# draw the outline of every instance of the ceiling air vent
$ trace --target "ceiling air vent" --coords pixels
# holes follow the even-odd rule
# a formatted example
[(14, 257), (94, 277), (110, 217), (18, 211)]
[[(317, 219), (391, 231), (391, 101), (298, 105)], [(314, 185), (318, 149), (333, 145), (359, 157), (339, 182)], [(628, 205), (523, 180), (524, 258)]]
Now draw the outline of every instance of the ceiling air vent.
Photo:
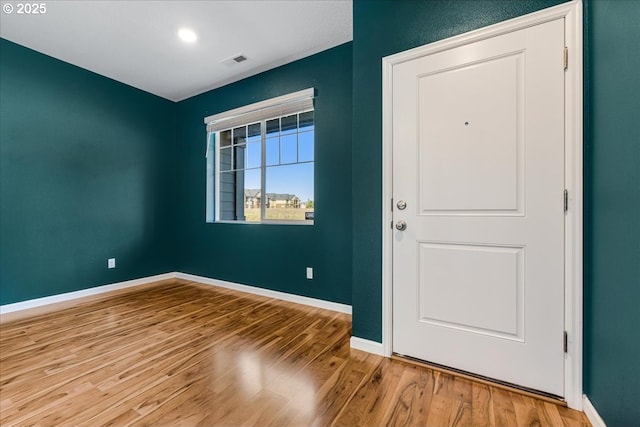
[(233, 65), (238, 64), (247, 60), (247, 57), (242, 54), (236, 54), (221, 61), (219, 62), (222, 64), (229, 66)]

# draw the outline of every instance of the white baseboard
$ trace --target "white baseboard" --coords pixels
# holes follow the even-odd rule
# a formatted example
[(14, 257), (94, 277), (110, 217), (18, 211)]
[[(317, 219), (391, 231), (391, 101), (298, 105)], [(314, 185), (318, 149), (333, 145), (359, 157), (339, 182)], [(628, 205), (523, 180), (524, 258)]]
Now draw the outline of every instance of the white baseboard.
[(593, 405), (590, 401), (586, 395), (583, 395), (583, 410), (588, 419), (592, 425), (592, 427), (606, 427), (604, 420), (600, 416)]
[(350, 344), (351, 348), (382, 356), (384, 356), (384, 349), (383, 344), (373, 341), (365, 339), (352, 336), (350, 340)]
[(0, 315), (3, 315), (16, 312), (69, 301), (115, 291), (127, 288), (164, 280), (176, 278), (176, 274), (172, 272), (121, 282), (81, 290), (34, 299), (24, 301), (15, 303), (7, 304), (0, 306)]
[(4, 319), (8, 319), (10, 314), (66, 302), (142, 285), (169, 279), (181, 279), (196, 282), (207, 285), (221, 287), (259, 295), (282, 300), (339, 312), (348, 314), (352, 314), (352, 307), (349, 305), (302, 296), (246, 285), (178, 272), (172, 272), (116, 283), (60, 294), (3, 305), (0, 306), (0, 315)]
[(348, 314), (352, 314), (352, 307), (349, 305), (328, 301), (302, 296), (262, 288), (230, 282), (179, 272), (174, 274), (176, 278), (195, 282), (207, 285), (220, 287), (249, 293), (287, 301), (329, 310)]

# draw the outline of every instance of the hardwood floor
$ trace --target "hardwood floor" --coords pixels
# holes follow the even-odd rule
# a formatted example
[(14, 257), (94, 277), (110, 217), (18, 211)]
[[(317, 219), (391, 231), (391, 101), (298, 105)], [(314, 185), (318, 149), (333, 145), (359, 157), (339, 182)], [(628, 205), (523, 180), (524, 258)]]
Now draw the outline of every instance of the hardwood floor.
[(0, 426), (26, 426), (414, 426), (589, 426), (584, 414), (548, 402), (398, 360), (384, 358), (349, 348), (351, 316), (223, 289), (177, 281), (137, 290), (32, 318), (5, 323), (0, 326)]

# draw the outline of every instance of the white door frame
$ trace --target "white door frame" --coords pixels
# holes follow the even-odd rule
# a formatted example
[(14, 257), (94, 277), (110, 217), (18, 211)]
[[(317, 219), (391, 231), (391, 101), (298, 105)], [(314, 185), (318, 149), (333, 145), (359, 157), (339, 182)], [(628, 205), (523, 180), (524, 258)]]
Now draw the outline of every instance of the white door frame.
[(568, 67), (565, 72), (565, 187), (568, 192), (568, 209), (565, 216), (565, 329), (568, 335), (568, 346), (565, 355), (564, 383), (565, 399), (569, 407), (582, 411), (583, 291), (583, 100), (582, 0), (573, 1), (423, 46), (386, 57), (382, 59), (383, 73), (383, 189), (382, 242), (383, 248), (382, 271), (382, 342), (383, 354), (388, 357), (392, 354), (393, 247), (393, 231), (390, 225), (393, 219), (391, 204), (393, 184), (392, 164), (393, 148), (392, 128), (393, 70), (395, 65), (424, 56), (558, 19), (565, 18), (565, 44), (568, 49)]

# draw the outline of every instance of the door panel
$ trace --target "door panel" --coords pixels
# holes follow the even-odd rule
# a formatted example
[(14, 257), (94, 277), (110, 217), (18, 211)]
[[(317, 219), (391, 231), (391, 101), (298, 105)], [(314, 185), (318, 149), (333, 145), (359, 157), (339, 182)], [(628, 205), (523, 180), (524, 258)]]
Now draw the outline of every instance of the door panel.
[[(465, 213), (518, 211), (522, 201), (522, 167), (519, 155), (523, 154), (523, 102), (524, 54), (519, 52), (505, 57), (492, 58), (475, 64), (451, 68), (417, 77), (419, 106), (418, 111), (419, 166), (420, 206), (422, 213), (436, 213), (444, 211), (459, 211)], [(493, 83), (484, 85), (488, 80)], [(496, 80), (497, 75), (504, 76)]]
[(557, 20), (393, 65), (393, 199), (406, 201), (406, 210), (393, 210), (394, 221), (405, 221), (407, 229), (393, 232), (393, 351), (399, 353), (558, 395), (563, 396), (564, 264), (564, 70), (562, 59), (564, 44), (564, 19)]
[[(421, 242), (419, 248), (418, 298), (419, 304), (419, 321), (426, 323), (451, 329), (523, 341), (524, 253), (524, 248), (430, 243)], [(476, 304), (482, 300), (485, 304), (482, 310), (477, 310)], [(490, 294), (492, 298), (486, 298), (486, 294)]]

